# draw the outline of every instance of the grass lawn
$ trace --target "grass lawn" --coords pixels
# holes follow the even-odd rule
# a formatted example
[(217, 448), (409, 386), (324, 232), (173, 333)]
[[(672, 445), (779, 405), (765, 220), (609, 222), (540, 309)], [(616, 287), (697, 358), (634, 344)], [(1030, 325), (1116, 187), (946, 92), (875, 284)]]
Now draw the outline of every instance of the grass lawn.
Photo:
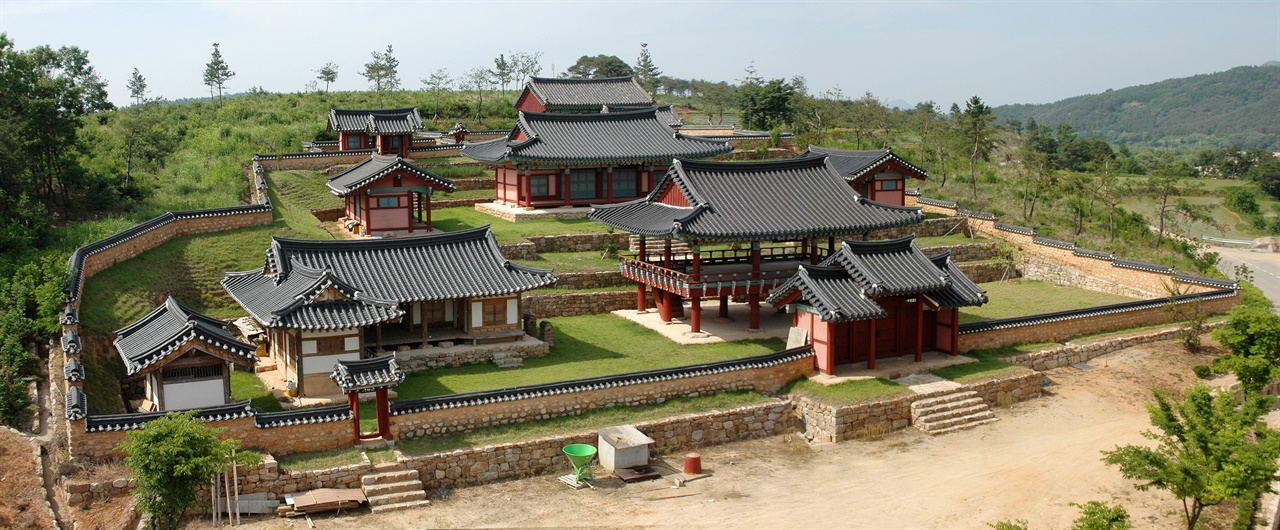
[(320, 171), (300, 170), (279, 170), (266, 172), (269, 187), (287, 204), (306, 209), (319, 209), (338, 208), (344, 205), (343, 199), (334, 195), (327, 186), (328, 177)]
[(339, 449), (296, 453), (278, 456), (276, 458), (280, 470), (317, 470), (362, 463), (361, 452), (353, 446)]
[(500, 242), (522, 242), (525, 235), (549, 235), (579, 233), (605, 233), (607, 226), (585, 218), (575, 219), (553, 219), (525, 221), (514, 223), (480, 212), (470, 207), (438, 209), (432, 212), (432, 227), (445, 231), (456, 231), (491, 224), (493, 232)]
[(793, 393), (802, 394), (823, 401), (840, 404), (853, 403), (872, 400), (912, 392), (908, 388), (889, 380), (877, 378), (873, 379), (852, 380), (832, 385), (823, 385), (806, 378), (801, 378), (788, 385), (782, 392), (789, 394)]
[(688, 414), (730, 409), (738, 407), (770, 402), (775, 400), (750, 391), (735, 391), (691, 398), (683, 397), (669, 399), (659, 404), (594, 409), (575, 416), (566, 416), (538, 421), (493, 426), (462, 433), (453, 433), (416, 439), (404, 439), (397, 442), (397, 446), (405, 455), (421, 455), (459, 448), (474, 447), (513, 442), (598, 429), (611, 426)]
[(614, 258), (602, 258), (603, 251), (585, 251), (583, 252), (567, 252), (539, 253), (537, 259), (531, 260), (512, 260), (518, 263), (533, 267), (546, 268), (552, 268), (556, 272), (579, 272), (618, 271), (618, 260)]
[(934, 246), (956, 245), (978, 243), (987, 243), (992, 241), (981, 237), (977, 241), (959, 233), (954, 233), (946, 236), (922, 237), (916, 238), (917, 246), (923, 249)]
[(987, 291), (990, 302), (983, 306), (962, 308), (960, 312), (960, 323), (967, 323), (1084, 308), (1132, 301), (1136, 299), (1067, 286), (1058, 286), (1051, 283), (1028, 280), (1013, 280), (1011, 281), (986, 283), (978, 285)]
[(461, 179), (492, 177), (494, 171), (477, 164), (465, 165), (440, 164), (436, 165), (428, 164), (424, 164), (420, 162), (417, 164), (429, 172), (438, 176), (454, 180)]
[(372, 464), (395, 462), (396, 458), (394, 450), (389, 447), (383, 447), (383, 448), (365, 451), (365, 454), (369, 459)]
[(260, 378), (250, 371), (234, 370), (231, 375), (231, 394), (233, 402), (247, 399), (251, 400), (251, 406), (261, 412), (275, 412), (284, 410), (279, 400), (266, 388)]

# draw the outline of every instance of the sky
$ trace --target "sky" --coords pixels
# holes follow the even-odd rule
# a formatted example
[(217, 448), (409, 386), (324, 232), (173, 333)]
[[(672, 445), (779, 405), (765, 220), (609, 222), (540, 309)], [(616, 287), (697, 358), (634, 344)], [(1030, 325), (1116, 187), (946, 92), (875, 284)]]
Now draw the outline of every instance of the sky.
[(0, 0), (0, 28), (21, 50), (41, 45), (82, 47), (108, 86), (113, 103), (128, 103), (126, 83), (134, 67), (146, 77), (151, 95), (173, 99), (209, 95), (201, 76), (215, 41), (235, 75), (227, 85), (231, 93), (257, 86), (273, 92), (300, 92), (326, 62), (337, 63), (340, 75), (332, 90), (363, 90), (369, 85), (358, 73), (373, 53), (394, 45), (403, 87), (417, 90), (430, 71), (446, 67), (455, 77), (473, 67), (491, 67), (499, 53), (542, 52), (543, 76), (562, 72), (583, 55), (610, 54), (634, 64), (642, 43), (648, 43), (654, 63), (672, 77), (736, 81), (751, 62), (765, 80), (804, 75), (812, 93), (838, 88), (849, 98), (869, 91), (884, 101), (936, 101), (945, 107), (978, 94), (989, 104), (1045, 103), (1085, 94), (1280, 60), (1280, 1), (1089, 2), (853, 1), (787, 2), (772, 1), (524, 2), (472, 0), (379, 2), (305, 1), (106, 1)]

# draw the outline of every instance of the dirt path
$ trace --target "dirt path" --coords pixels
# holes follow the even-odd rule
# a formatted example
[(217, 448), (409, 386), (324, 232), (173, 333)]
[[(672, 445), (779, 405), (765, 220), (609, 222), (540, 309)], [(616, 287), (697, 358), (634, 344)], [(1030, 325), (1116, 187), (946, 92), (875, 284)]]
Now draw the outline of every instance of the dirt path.
[[(525, 527), (538, 526), (680, 527), (685, 528), (718, 527), (765, 528), (827, 526), (846, 528), (985, 528), (985, 523), (1019, 518), (1028, 520), (1033, 528), (1067, 528), (1079, 511), (1067, 503), (1099, 500), (1124, 503), (1137, 528), (1169, 528), (1179, 526), (1180, 504), (1163, 492), (1138, 492), (1113, 469), (1102, 464), (1100, 451), (1131, 443), (1146, 443), (1139, 433), (1150, 425), (1143, 404), (1150, 400), (1150, 386), (1184, 390), (1193, 383), (1190, 367), (1208, 361), (1209, 355), (1188, 355), (1170, 341), (1125, 350), (1093, 360), (1094, 370), (1063, 368), (1048, 373), (1053, 382), (1044, 397), (996, 411), (1001, 421), (975, 429), (933, 438), (910, 428), (873, 441), (855, 441), (810, 448), (796, 436), (782, 436), (701, 450), (709, 476), (672, 490), (670, 480), (629, 485), (602, 480), (598, 490), (570, 491), (550, 476), (462, 489), (427, 509), (376, 515), (323, 516), (315, 519), (317, 528)], [(250, 528), (289, 528), (289, 522), (259, 518)], [(666, 459), (678, 467), (679, 454)]]

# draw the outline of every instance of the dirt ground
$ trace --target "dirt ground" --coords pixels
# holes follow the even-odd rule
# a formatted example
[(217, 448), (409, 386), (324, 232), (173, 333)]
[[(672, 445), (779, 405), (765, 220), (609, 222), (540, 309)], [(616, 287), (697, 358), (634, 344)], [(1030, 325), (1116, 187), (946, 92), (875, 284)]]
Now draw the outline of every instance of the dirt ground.
[(5, 429), (0, 429), (0, 462), (5, 463), (0, 468), (0, 528), (13, 529), (43, 529), (52, 527), (53, 523), (45, 504), (45, 492), (41, 478), (36, 473), (37, 468), (30, 443), (19, 435)]
[[(782, 436), (701, 449), (706, 476), (674, 490), (670, 476), (661, 481), (625, 485), (615, 480), (600, 480), (598, 490), (571, 491), (551, 476), (459, 489), (429, 508), (375, 515), (364, 513), (312, 517), (317, 529), (387, 529), (437, 527), (716, 527), (769, 528), (825, 526), (847, 528), (986, 528), (986, 523), (1025, 518), (1033, 529), (1068, 528), (1079, 511), (1068, 504), (1099, 500), (1125, 505), (1138, 529), (1180, 527), (1181, 503), (1162, 491), (1140, 492), (1100, 460), (1100, 452), (1120, 445), (1147, 443), (1139, 432), (1150, 427), (1144, 404), (1150, 400), (1150, 387), (1186, 390), (1195, 380), (1189, 367), (1207, 362), (1215, 351), (1190, 356), (1172, 341), (1132, 348), (1094, 359), (1090, 370), (1067, 367), (1052, 371), (1044, 397), (995, 411), (1001, 421), (971, 430), (934, 437), (909, 428), (876, 440), (844, 442), (811, 448), (797, 436)], [(248, 525), (255, 529), (307, 528), (306, 521), (260, 518)], [(1210, 528), (1229, 527), (1235, 510), (1222, 505), (1210, 513)], [(679, 468), (682, 455), (668, 455), (665, 462)], [(191, 528), (207, 528), (209, 523), (198, 520)]]

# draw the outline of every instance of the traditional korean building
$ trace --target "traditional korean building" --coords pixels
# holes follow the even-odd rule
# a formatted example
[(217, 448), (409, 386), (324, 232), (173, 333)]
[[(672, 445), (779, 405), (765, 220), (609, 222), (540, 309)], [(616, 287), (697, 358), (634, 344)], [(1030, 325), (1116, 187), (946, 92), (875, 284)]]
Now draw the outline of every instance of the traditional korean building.
[(249, 370), (257, 361), (254, 346), (240, 342), (231, 334), (226, 323), (191, 310), (169, 296), (164, 303), (138, 321), (117, 331), (114, 344), (126, 367), (126, 376), (143, 378), (146, 401), (152, 405), (151, 410), (178, 410), (223, 405), (230, 402), (230, 373), (235, 365)]
[(515, 104), (517, 110), (524, 112), (545, 113), (599, 113), (606, 106), (614, 110), (637, 109), (656, 106), (655, 100), (631, 76), (611, 78), (586, 79), (551, 78), (530, 77)]
[(345, 216), (360, 223), (360, 232), (371, 235), (395, 231), (431, 231), (430, 199), (435, 191), (452, 192), (457, 188), (451, 180), (435, 175), (395, 155), (372, 155), (372, 157), (328, 179), (328, 187), (334, 195), (345, 199)]
[(352, 109), (331, 109), (328, 126), (329, 131), (338, 133), (338, 147), (339, 151), (366, 149), (374, 149), (378, 154), (408, 157), (414, 133), (423, 128), (423, 121), (416, 107), (374, 110)]
[(368, 240), (296, 240), (274, 237), (263, 268), (227, 274), (221, 284), (267, 331), (267, 351), (302, 396), (338, 394), (340, 389), (329, 376), (337, 362), (384, 354), (401, 346), (413, 348), (445, 342), (483, 343), (519, 340), (524, 334), (520, 325), (522, 291), (552, 284), (556, 279), (550, 270), (530, 268), (505, 260), (488, 226), (434, 235)]
[(927, 172), (895, 154), (889, 148), (878, 150), (842, 150), (811, 145), (795, 158), (829, 158), (833, 166), (857, 192), (874, 201), (900, 206), (904, 204), (906, 179), (927, 180)]
[[(653, 288), (660, 316), (665, 321), (682, 314), (683, 298), (691, 299), (691, 332), (700, 332), (702, 298), (719, 298), (721, 316), (726, 316), (729, 296), (746, 295), (750, 306), (750, 329), (759, 329), (759, 300), (796, 273), (798, 264), (815, 263), (836, 249), (836, 239), (860, 237), (871, 231), (920, 223), (925, 217), (918, 208), (897, 207), (869, 201), (851, 189), (824, 157), (768, 162), (738, 163), (677, 160), (648, 196), (621, 204), (593, 206), (589, 218), (642, 237), (637, 255), (620, 259), (621, 274), (638, 282), (638, 311), (646, 310), (645, 286)], [(661, 256), (650, 256), (645, 238), (660, 238), (664, 242)], [(690, 252), (677, 255), (672, 251), (672, 241), (687, 242)], [(716, 245), (714, 249), (702, 249), (705, 244)]]
[(876, 360), (911, 355), (917, 363), (927, 351), (958, 353), (959, 307), (983, 305), (987, 302), (987, 295), (952, 262), (948, 252), (929, 258), (916, 245), (912, 236), (902, 239), (876, 242), (844, 241), (837, 252), (815, 266), (801, 265), (796, 275), (770, 293), (766, 302), (779, 308), (786, 307), (793, 315), (793, 326), (806, 330), (815, 352), (817, 369), (830, 375), (837, 365), (866, 362), (868, 368), (874, 369)]
[(673, 132), (670, 126), (659, 119), (659, 108), (648, 108), (636, 111), (589, 114), (555, 114), (522, 112), (513, 131), (504, 139), (463, 144), (462, 154), (477, 160), (495, 164), (496, 196), (498, 202), (514, 206), (533, 207), (581, 206), (622, 202), (643, 196), (652, 190), (655, 178), (666, 172), (673, 158), (706, 158), (730, 152), (731, 148), (726, 142), (687, 137)]
[[(399, 367), (394, 354), (351, 361), (343, 360), (338, 361), (329, 377), (347, 397), (351, 409), (354, 436), (353, 443), (357, 446), (361, 446), (361, 440), (378, 439), (392, 440), (389, 422), (390, 415), (389, 400), (389, 390), (404, 381), (406, 375)], [(363, 433), (360, 426), (360, 416), (359, 395), (366, 392), (375, 392), (374, 404), (377, 430), (370, 433)]]

